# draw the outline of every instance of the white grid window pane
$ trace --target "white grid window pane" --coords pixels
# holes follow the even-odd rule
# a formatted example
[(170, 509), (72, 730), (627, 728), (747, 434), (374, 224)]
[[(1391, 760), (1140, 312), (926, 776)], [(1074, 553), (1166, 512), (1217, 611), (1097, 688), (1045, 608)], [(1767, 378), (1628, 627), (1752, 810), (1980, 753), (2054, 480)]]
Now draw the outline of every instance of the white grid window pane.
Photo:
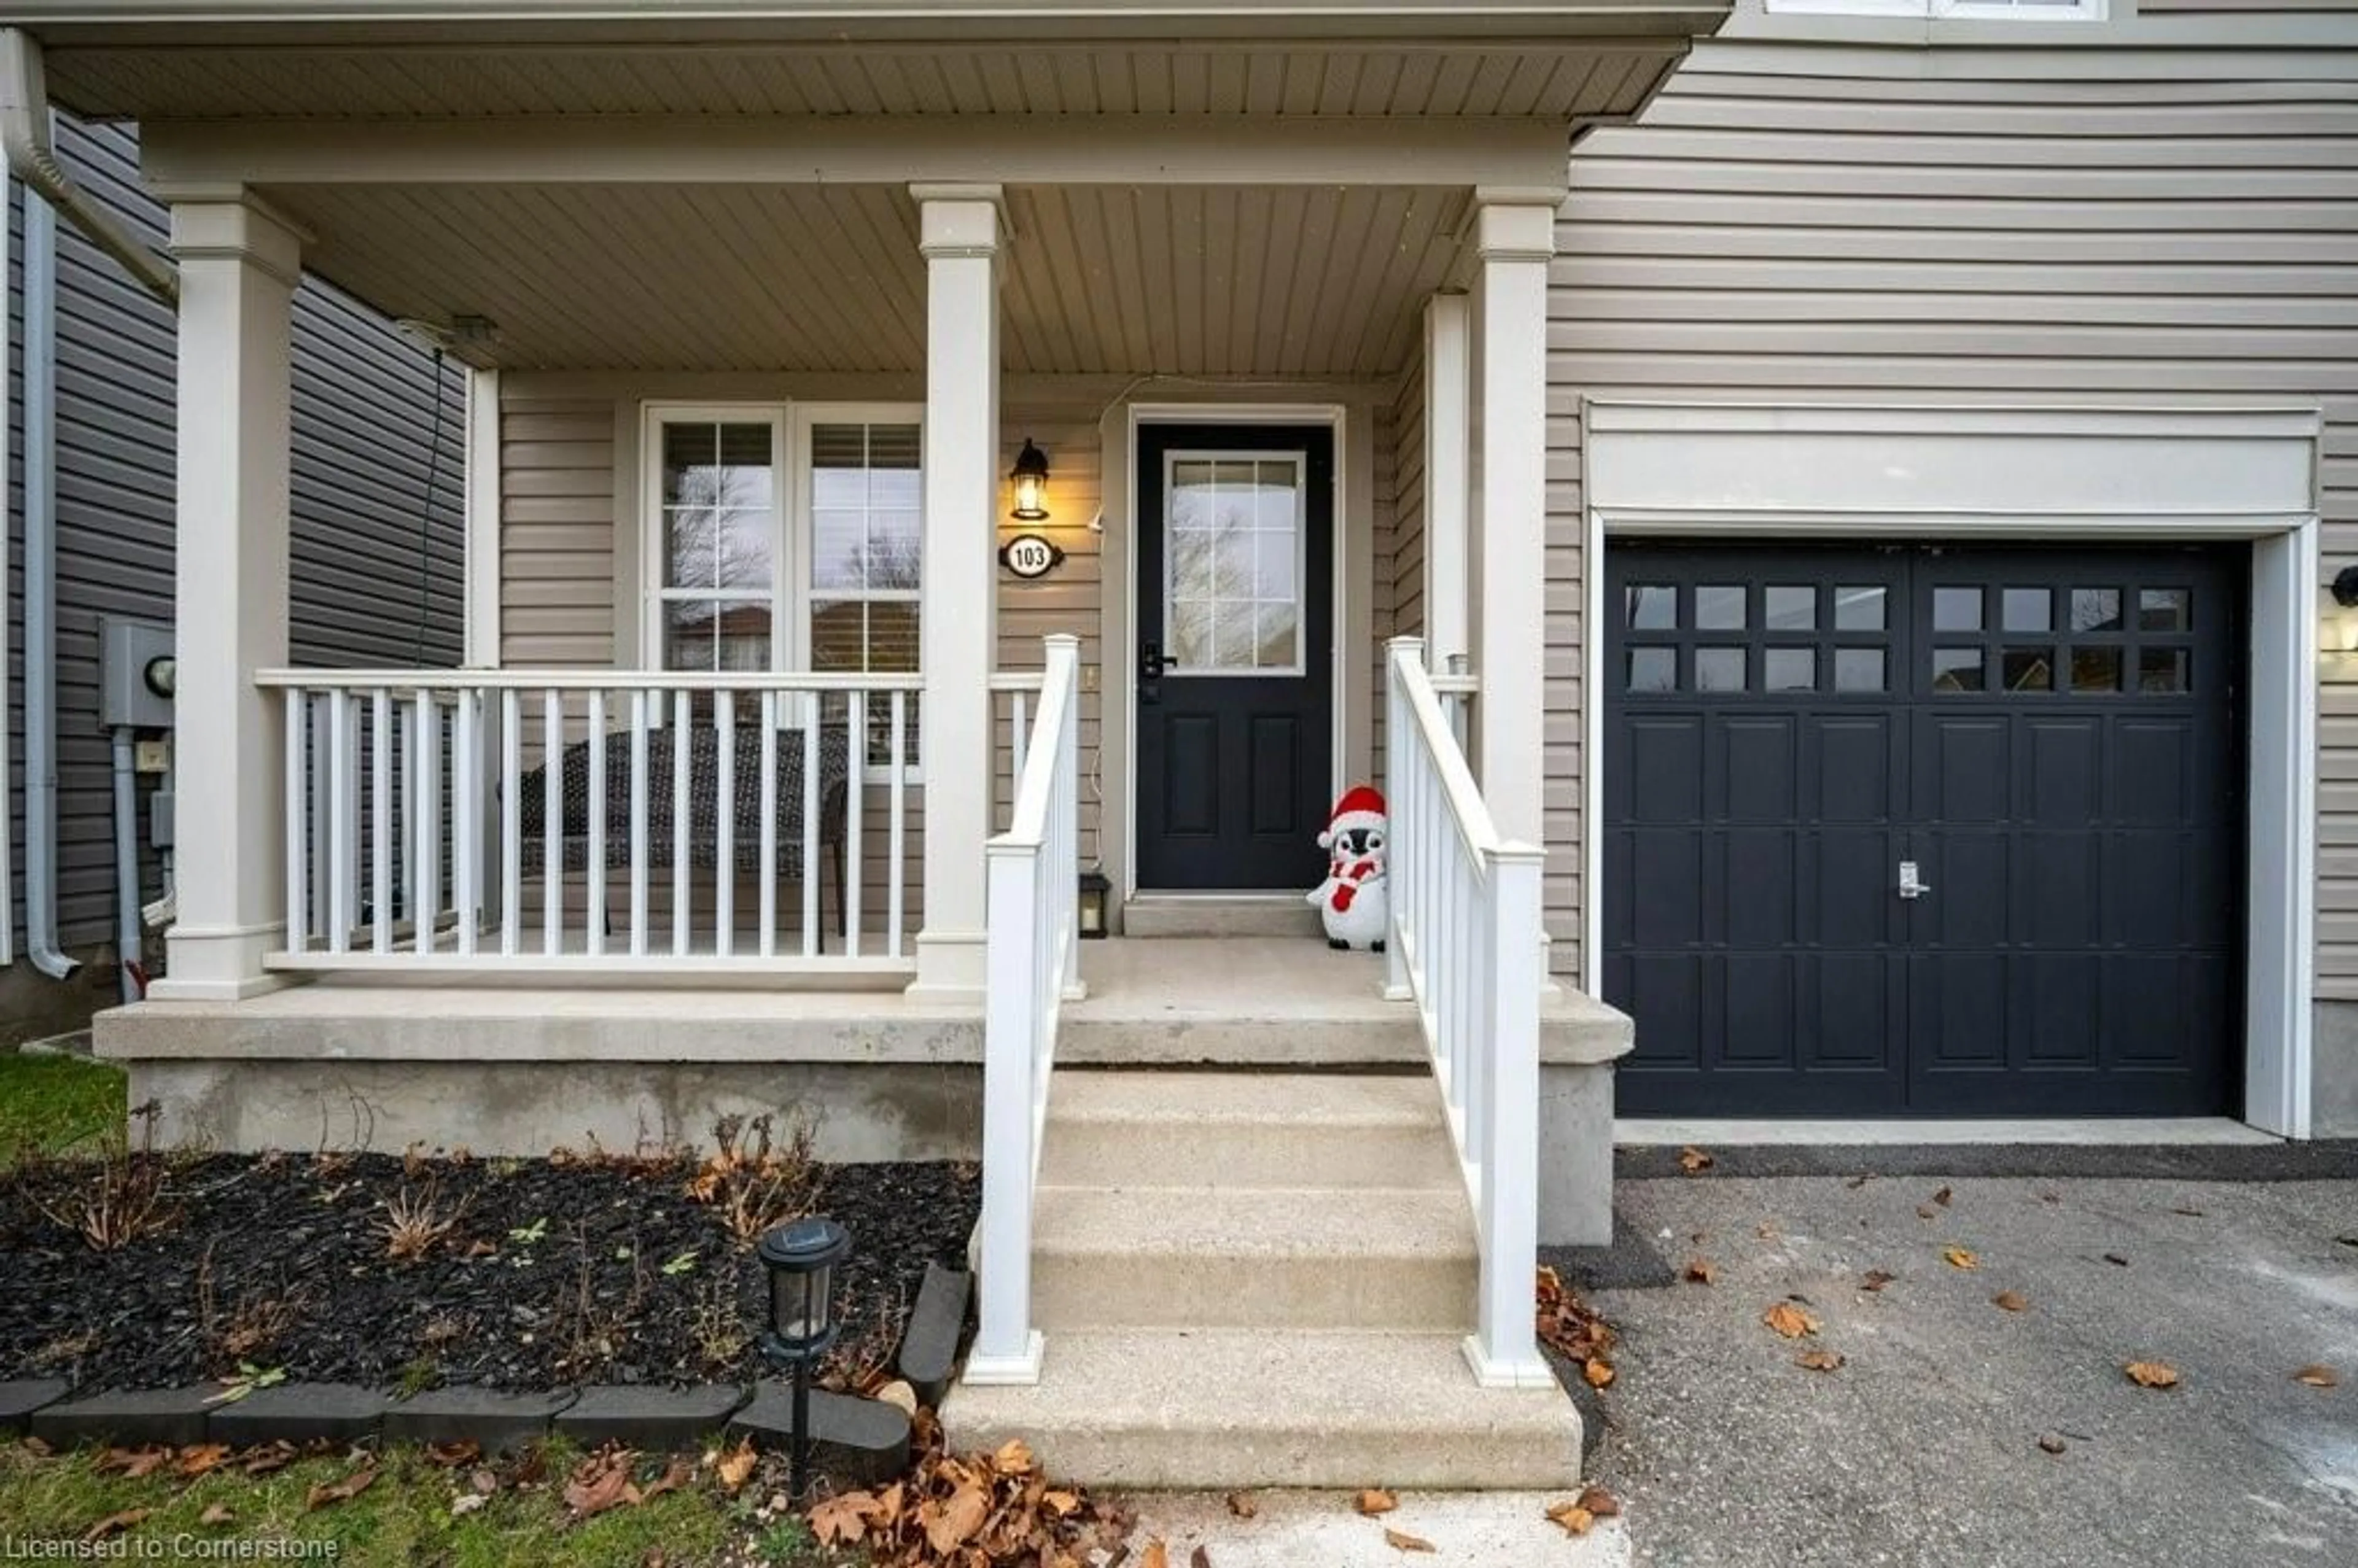
[(1302, 661), (1301, 554), (1303, 547), (1301, 469), (1298, 458), (1188, 458), (1172, 460), (1167, 498), (1165, 648), (1181, 670), (1190, 674), (1244, 674), (1299, 670)]

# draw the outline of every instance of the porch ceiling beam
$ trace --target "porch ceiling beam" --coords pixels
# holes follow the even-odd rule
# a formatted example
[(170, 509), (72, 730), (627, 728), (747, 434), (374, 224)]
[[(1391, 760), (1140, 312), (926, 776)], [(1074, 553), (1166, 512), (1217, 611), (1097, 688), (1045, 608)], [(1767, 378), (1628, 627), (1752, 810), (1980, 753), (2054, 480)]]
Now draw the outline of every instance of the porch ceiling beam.
[(715, 122), (682, 119), (491, 119), (439, 123), (154, 123), (144, 130), (143, 162), (151, 187), (167, 200), (217, 196), (243, 186), (678, 184), (907, 184), (910, 180), (1072, 185), (1188, 185), (1509, 186), (1561, 191), (1566, 178), (1569, 127), (1558, 121), (1511, 119), (1458, 121), (1245, 117), (1217, 119), (1120, 115), (1009, 118), (973, 116), (822, 117)]

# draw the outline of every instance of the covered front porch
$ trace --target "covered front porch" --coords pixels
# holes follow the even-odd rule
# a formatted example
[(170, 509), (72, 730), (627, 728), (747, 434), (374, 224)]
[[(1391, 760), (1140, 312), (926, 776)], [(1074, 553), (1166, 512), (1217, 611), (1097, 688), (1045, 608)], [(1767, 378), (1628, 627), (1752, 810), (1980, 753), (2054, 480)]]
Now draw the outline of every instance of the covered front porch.
[[(1539, 1240), (1601, 1240), (1609, 1227), (1609, 1062), (1628, 1047), (1627, 1021), (1549, 982), (1541, 877), (1547, 843), (1548, 276), (1574, 132), (1639, 108), (1706, 16), (1636, 5), (1434, 39), (1394, 14), (1370, 42), (1341, 9), (1185, 43), (1065, 40), (1000, 81), (962, 40), (877, 39), (829, 53), (827, 82), (866, 81), (890, 103), (715, 110), (711, 96), (780, 92), (811, 62), (806, 39), (732, 51), (506, 38), (492, 66), (435, 74), (436, 102), (405, 98), (402, 39), (255, 54), (75, 46), (58, 79), (147, 118), (146, 169), (172, 209), (181, 285), (178, 810), (188, 824), (168, 972), (98, 1034), (179, 1127), (228, 1144), (465, 1142), (475, 1151), (698, 1138), (715, 1113), (792, 1103), (813, 1110), (831, 1158), (979, 1157), (979, 1315), (964, 1421), (1020, 1422), (1099, 1356), (1163, 1355), (1189, 1321), (1318, 1378), (1335, 1329), (1398, 1331), (1415, 1378), (1462, 1384), (1469, 1432), (1512, 1405), (1513, 1475), (1576, 1474), (1575, 1421), (1534, 1347), (1529, 1291)], [(301, 265), (324, 272), (476, 368), (468, 432), (470, 656), (460, 670), (287, 667), (287, 302)], [(1381, 957), (1265, 932), (1322, 874), (1326, 802), (1362, 781), (1390, 797), (1390, 909)], [(1252, 1286), (1104, 1313), (1122, 1203), (1265, 1220), (1282, 1258), (1174, 1231), (1157, 1267)], [(1133, 1119), (1177, 1151), (1165, 1196), (1123, 1198), (1114, 1170), (1084, 1155), (1098, 1115)], [(1297, 1299), (1285, 1282), (1344, 1258), (1407, 1261), (1400, 1287)], [(1412, 1179), (1363, 1157), (1347, 1181), (1292, 1153), (1311, 1134), (1418, 1150)], [(1206, 1406), (1183, 1451), (1250, 1467)], [(1110, 941), (1083, 939), (1083, 878), (1103, 878)], [(1174, 900), (1207, 935), (1126, 939), (1130, 920), (1174, 930)], [(1218, 1139), (1189, 1141), (1199, 1101), (1225, 1107)], [(1383, 1403), (1384, 1442), (1416, 1428), (1420, 1412)], [(1295, 1480), (1366, 1457), (1327, 1448)]]

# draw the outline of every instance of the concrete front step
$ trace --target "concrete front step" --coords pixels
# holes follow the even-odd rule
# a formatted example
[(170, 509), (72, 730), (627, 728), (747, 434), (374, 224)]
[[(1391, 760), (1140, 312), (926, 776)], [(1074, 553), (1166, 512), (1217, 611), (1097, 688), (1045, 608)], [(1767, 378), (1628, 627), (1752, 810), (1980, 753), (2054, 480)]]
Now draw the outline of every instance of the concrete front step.
[(1123, 910), (1123, 935), (1134, 938), (1324, 938), (1319, 911), (1299, 892), (1277, 894), (1146, 893), (1126, 902)]
[(1043, 1186), (1035, 1198), (1033, 1282), (1035, 1321), (1045, 1331), (1136, 1327), (1463, 1330), (1473, 1322), (1479, 1260), (1470, 1211), (1463, 1192), (1447, 1188), (1253, 1190)]
[(1431, 1075), (1398, 1076), (1097, 1070), (1057, 1072), (1052, 1086), (1042, 1179), (1046, 1185), (1259, 1188), (1455, 1188), (1460, 1181)]
[(951, 1448), (963, 1452), (1022, 1437), (1042, 1458), (1050, 1475), (1092, 1486), (1156, 1488), (1265, 1487), (1476, 1488), (1546, 1488), (1570, 1486), (1580, 1478), (1581, 1419), (1561, 1389), (1493, 1390), (1476, 1384), (1455, 1335), (1155, 1330), (1060, 1333), (1049, 1331), (1041, 1381), (1033, 1387), (954, 1387), (941, 1412)]

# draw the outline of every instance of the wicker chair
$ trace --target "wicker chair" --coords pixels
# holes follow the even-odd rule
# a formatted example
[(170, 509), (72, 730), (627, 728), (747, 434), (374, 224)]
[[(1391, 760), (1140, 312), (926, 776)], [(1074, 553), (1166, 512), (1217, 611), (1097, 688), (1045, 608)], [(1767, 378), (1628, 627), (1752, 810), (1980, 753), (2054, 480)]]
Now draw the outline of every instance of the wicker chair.
[[(739, 873), (768, 872), (795, 883), (805, 877), (806, 739), (800, 729), (780, 730), (776, 741), (775, 855), (765, 869), (761, 855), (761, 730), (758, 724), (741, 724), (732, 730), (732, 870)], [(603, 809), (606, 869), (628, 869), (632, 849), (630, 731), (616, 731), (604, 737), (606, 791), (601, 804), (590, 801), (589, 741), (568, 743), (560, 757), (560, 852), (564, 872), (589, 870), (592, 811)], [(719, 871), (719, 731), (706, 724), (689, 730), (687, 865), (696, 871)], [(821, 725), (818, 750), (818, 841), (833, 868), (837, 910), (844, 916), (844, 861), (849, 773), (849, 738), (843, 725)], [(675, 840), (675, 735), (662, 730), (648, 736), (646, 852), (650, 866), (675, 867), (679, 863)], [(518, 805), (525, 871), (546, 871), (546, 764), (522, 776)]]

